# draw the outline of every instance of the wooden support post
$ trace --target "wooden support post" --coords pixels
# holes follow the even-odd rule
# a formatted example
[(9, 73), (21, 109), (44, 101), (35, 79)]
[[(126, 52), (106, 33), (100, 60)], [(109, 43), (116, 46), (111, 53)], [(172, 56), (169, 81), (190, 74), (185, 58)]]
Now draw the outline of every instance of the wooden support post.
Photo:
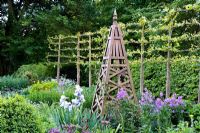
[(90, 88), (92, 84), (92, 80), (91, 69), (91, 34), (89, 34), (89, 86)]
[(77, 67), (77, 84), (80, 85), (80, 33), (78, 33), (77, 38), (78, 38), (77, 47), (77, 65), (76, 63)]
[(60, 58), (61, 52), (60, 54), (61, 46), (61, 35), (59, 35), (59, 39), (58, 48), (58, 55), (57, 68), (57, 81), (59, 84), (60, 74)]

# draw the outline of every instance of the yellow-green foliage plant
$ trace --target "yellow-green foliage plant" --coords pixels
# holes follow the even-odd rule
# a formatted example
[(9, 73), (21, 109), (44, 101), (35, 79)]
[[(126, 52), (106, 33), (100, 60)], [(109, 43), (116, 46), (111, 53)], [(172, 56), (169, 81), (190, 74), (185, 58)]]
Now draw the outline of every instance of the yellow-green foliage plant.
[(48, 103), (50, 105), (55, 102), (58, 102), (60, 98), (61, 94), (59, 93), (58, 86), (57, 82), (53, 81), (47, 81), (45, 82), (38, 82), (32, 85), (29, 90), (28, 93), (28, 100), (29, 98), (32, 102), (37, 103), (43, 102), (44, 103)]
[(16, 95), (17, 96), (6, 98), (4, 98), (0, 97), (0, 133), (42, 133), (44, 132), (42, 126), (41, 120), (37, 114), (37, 113), (35, 109), (31, 104), (26, 102), (26, 101), (22, 96)]
[(44, 103), (48, 103), (50, 105), (54, 102), (58, 102), (61, 94), (59, 92), (57, 89), (58, 89), (58, 85), (56, 81), (47, 81), (45, 82), (38, 82), (34, 84), (29, 88), (28, 95), (28, 100), (29, 98), (32, 102), (37, 103), (43, 102)]
[(54, 88), (57, 87), (57, 83), (54, 81), (46, 81), (44, 82), (38, 82), (34, 84), (30, 87), (30, 92), (33, 93), (31, 92), (44, 91), (50, 91)]

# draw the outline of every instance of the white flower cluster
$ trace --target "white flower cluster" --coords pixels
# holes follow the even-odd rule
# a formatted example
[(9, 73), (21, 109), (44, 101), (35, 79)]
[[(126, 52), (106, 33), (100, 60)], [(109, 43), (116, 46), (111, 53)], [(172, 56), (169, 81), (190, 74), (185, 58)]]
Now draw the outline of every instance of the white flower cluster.
[(74, 95), (75, 96), (77, 97), (74, 99), (73, 98), (71, 102), (68, 102), (67, 99), (69, 98), (63, 95), (61, 96), (60, 101), (60, 106), (64, 108), (64, 109), (68, 109), (70, 111), (75, 107), (79, 107), (84, 101), (85, 103), (84, 95), (82, 93), (83, 89), (78, 85), (76, 85), (76, 89)]

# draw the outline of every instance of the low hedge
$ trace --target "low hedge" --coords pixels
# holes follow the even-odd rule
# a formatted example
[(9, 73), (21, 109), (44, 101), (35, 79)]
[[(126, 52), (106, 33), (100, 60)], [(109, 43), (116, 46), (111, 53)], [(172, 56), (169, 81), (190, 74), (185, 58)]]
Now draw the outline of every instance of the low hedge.
[(27, 78), (23, 78), (17, 77), (19, 78), (11, 76), (7, 75), (7, 76), (0, 77), (0, 91), (4, 92), (5, 91), (17, 91), (27, 87), (29, 84), (29, 82)]
[(13, 74), (16, 77), (21, 77), (25, 78), (24, 77), (29, 79), (31, 82), (35, 82), (39, 80), (43, 80), (47, 78), (52, 75), (51, 67), (50, 67), (47, 65), (40, 63), (36, 64), (29, 64), (20, 66), (17, 71)]

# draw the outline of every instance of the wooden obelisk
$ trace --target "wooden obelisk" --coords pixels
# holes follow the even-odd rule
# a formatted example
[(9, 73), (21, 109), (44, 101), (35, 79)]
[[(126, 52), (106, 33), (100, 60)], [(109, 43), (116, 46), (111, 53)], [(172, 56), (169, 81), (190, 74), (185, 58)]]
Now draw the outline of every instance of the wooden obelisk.
[(129, 94), (130, 100), (133, 99), (137, 104), (137, 99), (134, 88), (130, 69), (124, 44), (123, 37), (121, 30), (118, 24), (117, 23), (117, 14), (115, 9), (113, 16), (113, 23), (110, 29), (109, 36), (107, 41), (107, 45), (105, 50), (101, 67), (99, 76), (93, 101), (92, 106), (92, 110), (93, 112), (97, 112), (100, 114), (104, 114), (104, 109), (105, 103), (109, 101), (116, 100), (116, 96), (119, 89), (124, 88), (127, 92)]

